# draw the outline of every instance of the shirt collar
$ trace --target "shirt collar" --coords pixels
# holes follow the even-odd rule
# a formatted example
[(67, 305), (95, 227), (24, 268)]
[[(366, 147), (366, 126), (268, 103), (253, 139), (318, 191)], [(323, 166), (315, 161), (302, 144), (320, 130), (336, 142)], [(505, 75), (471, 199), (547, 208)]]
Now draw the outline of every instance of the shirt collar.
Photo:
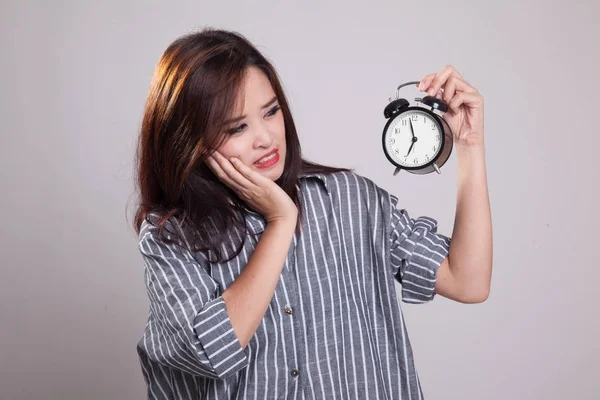
[(304, 173), (299, 176), (300, 179), (305, 179), (316, 178), (320, 180), (323, 184), (323, 185), (329, 195), (329, 188), (326, 176), (324, 174), (320, 173)]

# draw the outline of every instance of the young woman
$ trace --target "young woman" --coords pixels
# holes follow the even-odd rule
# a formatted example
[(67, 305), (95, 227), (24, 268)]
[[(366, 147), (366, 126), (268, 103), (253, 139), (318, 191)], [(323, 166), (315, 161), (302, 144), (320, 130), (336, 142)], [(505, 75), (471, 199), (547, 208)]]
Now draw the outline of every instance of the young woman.
[(451, 107), (446, 117), (454, 133), (459, 165), (457, 210), (452, 240), (438, 233), (436, 220), (427, 217), (411, 218), (405, 210), (396, 208), (398, 199), (368, 179), (348, 170), (324, 166), (303, 160), (294, 122), (278, 76), (272, 65), (239, 33), (207, 29), (179, 38), (169, 46), (158, 62), (145, 109), (137, 158), (137, 181), (140, 197), (135, 225), (139, 235), (139, 248), (145, 261), (145, 278), (150, 305), (148, 324), (137, 348), (150, 399), (276, 399), (421, 399), (422, 395), (408, 336), (395, 290), (395, 280), (401, 282), (403, 302), (420, 303), (430, 301), (436, 293), (463, 303), (481, 302), (488, 297), (491, 276), (492, 236), (484, 157), (482, 97), (451, 66), (422, 78), (419, 89), (443, 98)]

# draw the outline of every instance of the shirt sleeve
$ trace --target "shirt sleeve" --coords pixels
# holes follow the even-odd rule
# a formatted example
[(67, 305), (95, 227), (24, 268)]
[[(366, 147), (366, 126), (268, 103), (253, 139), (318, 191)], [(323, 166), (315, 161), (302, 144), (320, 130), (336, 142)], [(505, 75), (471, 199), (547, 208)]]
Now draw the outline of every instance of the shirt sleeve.
[[(176, 243), (166, 242), (160, 239), (157, 227), (144, 222), (139, 237), (139, 248), (145, 263), (145, 276), (147, 292), (150, 304), (149, 320), (144, 337), (140, 345), (149, 358), (161, 364), (184, 371), (191, 374), (213, 378), (226, 378), (247, 366), (248, 358), (233, 329), (217, 284), (208, 273), (208, 261), (202, 259), (196, 260), (189, 251)], [(163, 231), (174, 231), (170, 220)]]
[(402, 302), (410, 303), (424, 303), (432, 300), (435, 295), (435, 287), (437, 275), (437, 270), (448, 254), (451, 239), (437, 232), (437, 220), (426, 216), (422, 216), (415, 219), (411, 218), (406, 209), (396, 209), (398, 199), (391, 194), (390, 260), (393, 273), (401, 285)]

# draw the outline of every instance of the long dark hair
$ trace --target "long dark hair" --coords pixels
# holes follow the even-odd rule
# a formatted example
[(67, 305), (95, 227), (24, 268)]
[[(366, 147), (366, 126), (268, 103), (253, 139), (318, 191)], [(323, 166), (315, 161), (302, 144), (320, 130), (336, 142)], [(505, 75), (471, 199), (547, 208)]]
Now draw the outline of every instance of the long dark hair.
[(139, 234), (142, 223), (151, 213), (160, 215), (159, 221), (152, 222), (162, 230), (172, 216), (192, 234), (192, 240), (183, 240), (191, 250), (213, 252), (216, 263), (225, 260), (221, 245), (229, 241), (232, 227), (242, 233), (240, 244), (227, 261), (241, 252), (247, 231), (245, 223), (246, 209), (240, 198), (217, 178), (203, 160), (226, 140), (223, 125), (234, 106), (237, 94), (242, 84), (246, 67), (257, 66), (268, 78), (276, 94), (284, 117), (286, 141), (286, 156), (283, 174), (276, 182), (298, 206), (298, 229), (302, 218), (302, 209), (296, 187), (300, 174), (329, 173), (349, 170), (321, 165), (303, 159), (295, 125), (281, 83), (273, 66), (244, 36), (236, 32), (209, 28), (177, 38), (164, 52), (156, 67), (146, 102), (135, 162), (135, 177), (139, 200), (134, 223), (135, 230)]

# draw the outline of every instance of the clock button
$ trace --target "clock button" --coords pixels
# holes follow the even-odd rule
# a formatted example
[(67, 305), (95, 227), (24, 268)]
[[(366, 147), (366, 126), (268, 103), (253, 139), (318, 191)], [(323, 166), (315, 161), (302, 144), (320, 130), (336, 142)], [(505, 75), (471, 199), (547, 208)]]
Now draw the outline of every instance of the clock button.
[(443, 112), (447, 112), (448, 111), (448, 107), (446, 103), (441, 100), (436, 98), (436, 97), (431, 96), (427, 96), (422, 99), (421, 98), (421, 103)]

